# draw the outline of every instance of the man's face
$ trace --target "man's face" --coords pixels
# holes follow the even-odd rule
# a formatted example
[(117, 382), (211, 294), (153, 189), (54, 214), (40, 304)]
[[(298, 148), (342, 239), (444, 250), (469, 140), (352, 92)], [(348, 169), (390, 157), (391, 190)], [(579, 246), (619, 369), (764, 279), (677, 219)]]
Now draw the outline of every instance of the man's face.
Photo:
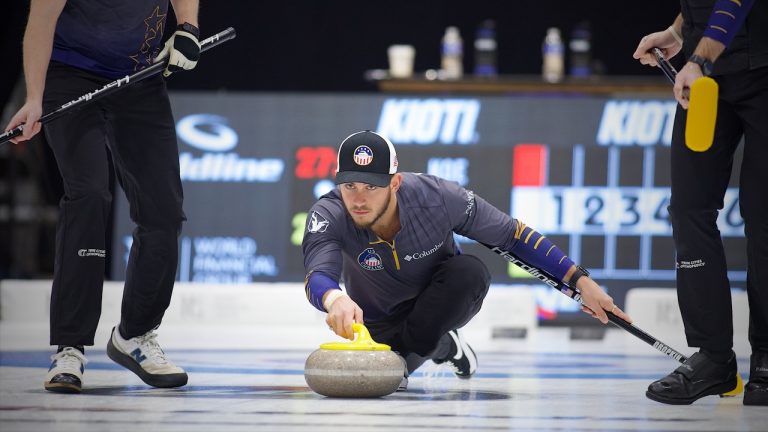
[(380, 219), (390, 204), (392, 190), (391, 186), (381, 187), (359, 182), (343, 183), (339, 185), (340, 192), (347, 211), (357, 226), (363, 229), (368, 229)]

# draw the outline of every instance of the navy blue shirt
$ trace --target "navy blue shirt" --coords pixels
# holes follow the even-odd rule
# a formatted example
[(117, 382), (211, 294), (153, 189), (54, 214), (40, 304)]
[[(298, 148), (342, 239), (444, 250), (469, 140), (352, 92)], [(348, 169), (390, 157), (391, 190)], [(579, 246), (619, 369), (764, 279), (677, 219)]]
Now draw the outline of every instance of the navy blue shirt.
[(115, 79), (131, 74), (150, 65), (152, 58), (160, 52), (169, 4), (169, 0), (68, 0), (57, 22), (51, 60), (79, 68), (107, 78)]
[[(378, 321), (397, 316), (427, 287), (439, 265), (460, 251), (453, 237), (454, 232), (490, 246), (512, 251), (522, 246), (533, 248), (540, 235), (531, 240), (532, 229), (455, 183), (428, 174), (402, 173), (402, 181), (397, 197), (401, 229), (390, 243), (381, 239), (371, 230), (358, 228), (346, 211), (338, 188), (321, 197), (310, 209), (303, 242), (304, 263), (307, 274), (318, 271), (338, 281), (342, 278), (342, 268), (347, 293), (363, 310), (367, 321)], [(573, 263), (564, 256), (559, 265), (550, 266), (552, 274), (561, 278)], [(541, 248), (537, 252), (543, 256), (549, 250)]]

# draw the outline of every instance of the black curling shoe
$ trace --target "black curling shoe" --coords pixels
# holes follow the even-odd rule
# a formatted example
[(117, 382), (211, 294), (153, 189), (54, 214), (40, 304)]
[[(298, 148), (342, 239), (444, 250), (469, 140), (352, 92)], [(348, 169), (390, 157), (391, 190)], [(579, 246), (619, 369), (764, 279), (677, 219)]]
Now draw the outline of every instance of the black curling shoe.
[(746, 405), (768, 406), (768, 353), (764, 352), (757, 352), (752, 354), (751, 359), (750, 378), (745, 388), (743, 404)]
[(457, 329), (448, 332), (447, 335), (450, 336), (451, 346), (449, 354), (446, 358), (438, 359), (433, 359), (434, 363), (439, 364), (444, 363), (453, 370), (456, 376), (462, 379), (469, 379), (475, 372), (477, 368), (477, 357), (474, 351), (464, 338), (462, 333)]
[(646, 393), (647, 397), (658, 402), (677, 405), (687, 405), (703, 397), (711, 395), (734, 396), (742, 391), (741, 379), (738, 375), (735, 354), (731, 354), (730, 360), (725, 364), (717, 364), (700, 351), (691, 356), (674, 371), (665, 377), (650, 384)]

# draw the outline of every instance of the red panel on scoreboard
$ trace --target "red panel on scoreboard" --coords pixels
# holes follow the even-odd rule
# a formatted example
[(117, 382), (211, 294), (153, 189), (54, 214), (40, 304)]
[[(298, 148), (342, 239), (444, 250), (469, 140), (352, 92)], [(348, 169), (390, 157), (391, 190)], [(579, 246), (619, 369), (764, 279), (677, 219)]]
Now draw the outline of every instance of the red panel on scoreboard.
[(513, 154), (512, 181), (512, 186), (543, 186), (547, 184), (548, 148), (545, 144), (518, 144), (514, 147)]

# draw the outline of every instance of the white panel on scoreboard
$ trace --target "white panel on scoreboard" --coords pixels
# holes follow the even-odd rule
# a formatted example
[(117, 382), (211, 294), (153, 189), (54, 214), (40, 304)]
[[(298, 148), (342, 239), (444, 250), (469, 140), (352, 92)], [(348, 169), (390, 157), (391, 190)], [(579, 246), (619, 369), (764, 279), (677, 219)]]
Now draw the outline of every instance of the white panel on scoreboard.
[[(534, 226), (539, 231), (548, 235), (561, 234), (604, 235), (608, 234), (623, 235), (649, 235), (672, 236), (672, 229), (668, 220), (669, 188), (615, 187), (519, 186), (511, 189), (512, 216)], [(718, 218), (718, 226), (723, 236), (743, 236), (743, 221), (738, 210), (738, 189), (728, 189), (725, 198), (725, 205)]]

